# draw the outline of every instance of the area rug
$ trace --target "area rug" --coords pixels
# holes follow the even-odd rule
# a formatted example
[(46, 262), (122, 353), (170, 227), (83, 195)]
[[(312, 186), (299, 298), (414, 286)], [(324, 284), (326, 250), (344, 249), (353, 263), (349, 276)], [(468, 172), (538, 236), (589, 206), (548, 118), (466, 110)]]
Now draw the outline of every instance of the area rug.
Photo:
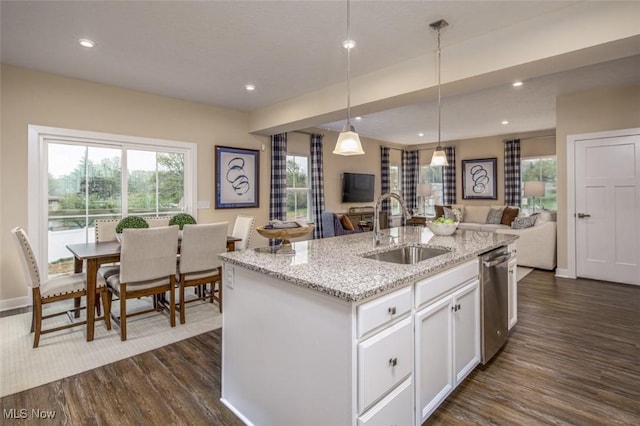
[[(19, 392), (86, 371), (222, 327), (222, 318), (217, 305), (202, 301), (187, 304), (185, 324), (180, 324), (178, 315), (176, 315), (176, 327), (170, 328), (168, 312), (154, 313), (134, 317), (127, 319), (127, 341), (120, 341), (120, 328), (112, 322), (112, 330), (107, 330), (103, 321), (96, 322), (94, 342), (87, 342), (85, 325), (48, 334), (41, 335), (39, 347), (33, 348), (33, 335), (30, 331), (31, 313), (27, 313), (0, 318), (0, 397)], [(48, 320), (47, 328), (57, 321), (69, 321), (64, 315)], [(136, 301), (140, 306), (149, 303), (146, 299)], [(114, 312), (118, 310), (117, 301), (113, 307)]]
[(533, 271), (533, 268), (524, 267), (520, 266), (517, 266), (517, 272), (516, 270), (517, 276), (517, 281), (519, 281), (531, 272)]

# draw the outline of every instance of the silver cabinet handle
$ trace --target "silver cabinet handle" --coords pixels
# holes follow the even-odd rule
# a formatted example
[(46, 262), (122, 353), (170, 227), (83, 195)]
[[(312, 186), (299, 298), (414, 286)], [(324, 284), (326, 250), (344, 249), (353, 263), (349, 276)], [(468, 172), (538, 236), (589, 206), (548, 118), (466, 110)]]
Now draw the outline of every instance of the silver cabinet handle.
[(388, 309), (388, 313), (391, 315), (395, 315), (396, 313), (396, 307), (389, 307)]
[(393, 357), (395, 358), (390, 358), (389, 361), (389, 366), (394, 367), (397, 365), (397, 357)]

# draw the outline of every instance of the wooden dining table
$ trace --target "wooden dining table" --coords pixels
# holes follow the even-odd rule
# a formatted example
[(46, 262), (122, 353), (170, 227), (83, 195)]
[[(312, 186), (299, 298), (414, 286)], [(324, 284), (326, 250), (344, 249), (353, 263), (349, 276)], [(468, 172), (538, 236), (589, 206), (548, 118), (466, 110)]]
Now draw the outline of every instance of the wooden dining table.
[[(86, 303), (87, 319), (86, 322), (87, 328), (86, 337), (88, 342), (94, 340), (95, 308), (96, 300), (97, 272), (101, 264), (119, 262), (121, 245), (116, 241), (70, 244), (65, 247), (74, 255), (74, 272), (82, 272), (85, 261), (86, 263), (86, 274), (87, 288)], [(228, 251), (235, 251), (235, 243), (242, 240), (239, 238), (227, 236), (227, 247)]]

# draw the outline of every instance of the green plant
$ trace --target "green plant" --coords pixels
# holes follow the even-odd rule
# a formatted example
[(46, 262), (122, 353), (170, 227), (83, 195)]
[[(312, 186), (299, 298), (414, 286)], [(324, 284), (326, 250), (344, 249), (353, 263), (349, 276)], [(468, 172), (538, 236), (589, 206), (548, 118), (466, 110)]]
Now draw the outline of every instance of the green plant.
[(187, 224), (195, 224), (197, 223), (194, 217), (188, 214), (184, 213), (178, 213), (171, 218), (169, 222), (169, 225), (178, 225), (180, 230), (183, 230), (184, 225)]
[(120, 221), (116, 227), (116, 233), (121, 234), (123, 229), (128, 228), (139, 228), (137, 229), (145, 228), (149, 228), (149, 224), (147, 223), (145, 219), (139, 216), (127, 216)]

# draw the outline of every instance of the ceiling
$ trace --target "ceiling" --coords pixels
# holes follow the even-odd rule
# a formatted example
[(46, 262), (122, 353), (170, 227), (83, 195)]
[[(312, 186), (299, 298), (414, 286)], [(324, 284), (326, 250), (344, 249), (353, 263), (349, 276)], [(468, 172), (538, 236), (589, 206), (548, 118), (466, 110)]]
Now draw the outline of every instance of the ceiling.
[[(1, 1), (1, 63), (253, 113), (346, 81), (346, 54), (341, 45), (346, 35), (346, 1), (187, 1), (149, 2), (11, 1)], [(435, 36), (427, 24), (444, 17), (451, 25), (442, 32), (443, 62), (446, 51), (473, 40), (540, 20), (550, 20), (581, 10), (585, 1), (365, 1), (353, 0), (351, 6), (351, 36), (358, 44), (352, 52), (351, 77), (355, 79), (434, 52)], [(575, 68), (565, 65), (563, 72), (539, 73), (519, 88), (493, 83), (459, 93), (445, 94), (442, 100), (442, 140), (448, 140), (555, 128), (555, 99), (559, 94), (629, 83), (640, 83), (640, 48), (635, 52), (626, 52), (613, 59)], [(391, 109), (371, 111), (353, 123), (361, 135), (402, 144), (421, 144), (437, 140), (437, 111), (434, 97)], [(313, 126), (339, 131), (344, 124), (343, 120), (315, 121)], [(97, 42), (93, 49), (82, 48), (76, 41), (84, 36)], [(250, 93), (245, 90), (245, 84), (255, 84), (256, 90)]]

